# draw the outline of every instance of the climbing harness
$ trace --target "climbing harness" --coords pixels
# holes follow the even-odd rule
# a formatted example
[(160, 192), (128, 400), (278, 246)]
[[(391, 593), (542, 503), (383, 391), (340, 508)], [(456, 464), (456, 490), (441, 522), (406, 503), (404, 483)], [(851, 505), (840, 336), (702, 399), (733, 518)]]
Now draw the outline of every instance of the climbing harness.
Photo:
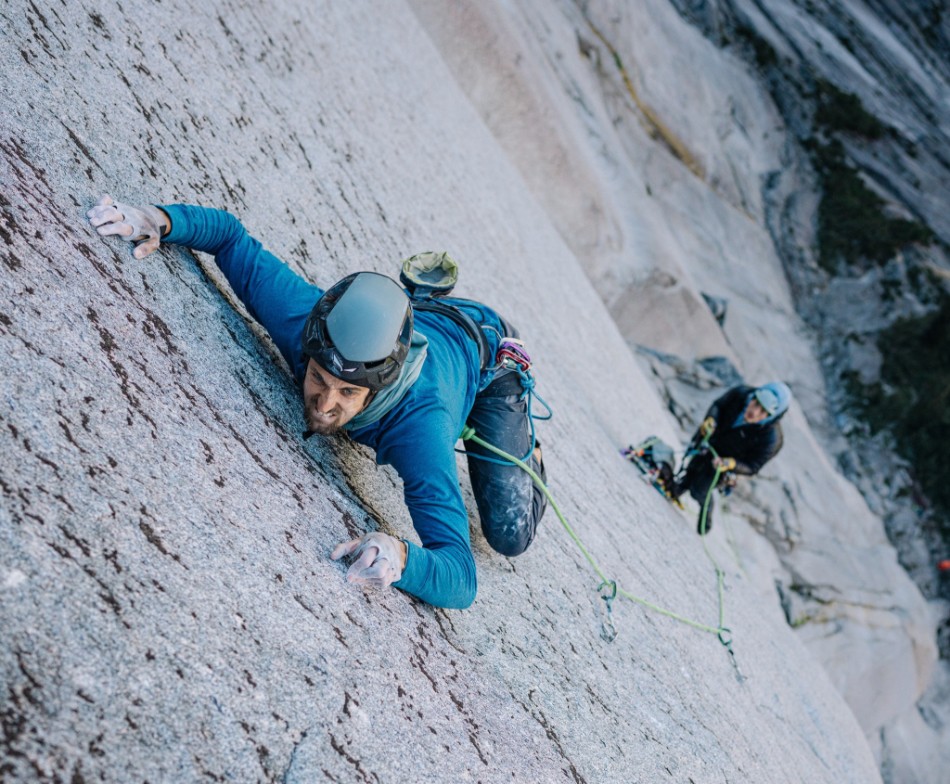
[(683, 477), (689, 464), (693, 458), (713, 448), (708, 444), (713, 434), (711, 430), (704, 435), (697, 441), (695, 435), (686, 447), (682, 459), (679, 469), (676, 471), (675, 480), (680, 481)]
[(535, 484), (544, 494), (565, 530), (601, 581), (597, 589), (605, 604), (601, 635), (604, 640), (609, 642), (616, 638), (617, 632), (613, 617), (612, 603), (617, 596), (621, 596), (642, 606), (693, 628), (715, 635), (728, 652), (739, 683), (744, 682), (745, 678), (738, 666), (732, 646), (732, 634), (730, 629), (724, 625), (723, 584), (722, 570), (717, 567), (719, 594), (719, 622), (715, 627), (695, 621), (659, 606), (620, 587), (618, 583), (607, 576), (573, 529), (543, 480), (526, 462), (494, 446), (477, 435), (473, 427), (465, 426), (459, 438), (476, 443), (509, 463), (515, 464), (527, 473)]
[[(536, 391), (534, 378), (531, 372), (531, 359), (524, 346), (523, 341), (510, 337), (503, 337), (496, 353), (496, 364), (491, 368), (497, 379), (499, 372), (518, 374), (522, 390), (519, 400), (527, 398), (526, 411), (530, 429), (530, 440), (527, 452), (519, 459), (525, 464), (531, 456), (537, 445), (535, 421), (545, 421), (551, 419), (553, 413), (549, 405)], [(512, 461), (506, 457), (502, 459), (456, 449), (460, 453), (464, 452), (468, 457), (506, 466), (511, 465)], [(535, 398), (545, 408), (546, 414), (535, 414), (532, 409)]]
[[(707, 453), (711, 454), (714, 459), (720, 457), (716, 451), (709, 442), (714, 432), (710, 431), (703, 436), (701, 440), (695, 442), (695, 437), (685, 449), (680, 467), (676, 472), (673, 482), (680, 482), (684, 477), (690, 461), (695, 457)], [(736, 477), (731, 473), (732, 469), (718, 471), (713, 481), (710, 492), (714, 489), (724, 496), (729, 496), (736, 485)], [(704, 518), (705, 514), (706, 503), (704, 500)], [(708, 501), (709, 493), (707, 493), (706, 501)]]

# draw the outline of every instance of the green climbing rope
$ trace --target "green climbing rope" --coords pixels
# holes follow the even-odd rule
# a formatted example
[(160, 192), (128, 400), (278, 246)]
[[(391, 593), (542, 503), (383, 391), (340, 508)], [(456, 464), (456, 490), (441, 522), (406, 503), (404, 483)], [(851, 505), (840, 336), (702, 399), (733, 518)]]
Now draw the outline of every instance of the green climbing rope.
[[(719, 630), (724, 631), (730, 631), (724, 627), (724, 572), (708, 548), (706, 541), (706, 532), (707, 514), (713, 491), (714, 491), (724, 470), (717, 465), (713, 479), (705, 496), (702, 508), (700, 528), (703, 548), (707, 557), (714, 567), (717, 577), (717, 583), (719, 610)], [(713, 448), (708, 448), (715, 454)]]
[[(568, 522), (543, 480), (527, 463), (487, 442), (478, 436), (473, 428), (466, 426), (460, 437), (464, 440), (470, 440), (519, 467), (527, 473), (546, 497), (568, 535), (574, 542), (601, 581), (598, 591), (606, 587), (612, 590), (611, 595), (602, 597), (607, 602), (608, 618), (610, 617), (610, 603), (615, 596), (619, 595), (653, 611), (696, 629), (716, 635), (734, 658), (731, 646), (731, 630), (724, 626), (723, 573), (706, 548), (707, 555), (716, 567), (718, 583), (719, 603), (719, 624), (715, 627), (701, 623), (659, 606), (618, 586), (616, 581), (609, 579)], [(710, 494), (718, 481), (721, 470), (717, 468), (716, 477), (710, 489)], [(709, 500), (708, 493), (703, 508), (703, 524)], [(705, 539), (703, 545), (706, 549)]]

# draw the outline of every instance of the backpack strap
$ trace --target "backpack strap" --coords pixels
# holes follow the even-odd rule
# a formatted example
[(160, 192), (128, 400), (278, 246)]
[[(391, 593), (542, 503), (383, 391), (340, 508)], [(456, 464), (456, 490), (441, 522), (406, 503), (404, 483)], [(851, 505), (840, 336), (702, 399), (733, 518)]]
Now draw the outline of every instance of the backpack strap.
[(491, 367), (493, 359), (487, 337), (475, 321), (462, 310), (439, 299), (412, 297), (412, 306), (416, 311), (435, 313), (450, 319), (462, 328), (475, 342), (478, 349), (480, 370), (483, 371)]

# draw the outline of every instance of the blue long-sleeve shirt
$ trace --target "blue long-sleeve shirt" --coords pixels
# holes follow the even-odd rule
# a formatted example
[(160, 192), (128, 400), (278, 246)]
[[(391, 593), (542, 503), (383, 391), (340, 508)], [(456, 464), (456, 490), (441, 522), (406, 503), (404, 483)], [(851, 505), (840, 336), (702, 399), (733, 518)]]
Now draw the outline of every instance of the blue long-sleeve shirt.
[[(423, 547), (407, 542), (408, 557), (402, 577), (395, 586), (431, 604), (451, 608), (469, 607), (476, 594), (476, 571), (470, 547), (468, 520), (458, 481), (454, 448), (480, 387), (485, 384), (475, 343), (455, 322), (437, 314), (416, 311), (415, 325), (428, 338), (428, 354), (419, 376), (400, 401), (377, 422), (349, 433), (353, 439), (374, 449), (378, 464), (392, 464), (404, 482), (404, 498)], [(324, 290), (303, 279), (251, 237), (238, 220), (226, 212), (187, 205), (164, 205), (173, 225), (164, 242), (182, 245), (211, 254), (251, 316), (266, 329), (300, 384), (309, 359), (302, 353), (301, 337), (307, 317)], [(489, 309), (466, 301), (466, 309), (476, 308), (478, 321), (500, 326), (497, 315)], [(491, 349), (496, 346), (489, 330)]]

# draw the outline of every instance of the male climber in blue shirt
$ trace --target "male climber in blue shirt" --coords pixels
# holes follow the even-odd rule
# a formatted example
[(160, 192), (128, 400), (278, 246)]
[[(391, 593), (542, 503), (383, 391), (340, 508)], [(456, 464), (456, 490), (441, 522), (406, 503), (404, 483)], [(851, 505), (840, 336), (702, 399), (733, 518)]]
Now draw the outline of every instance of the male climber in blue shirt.
[[(114, 235), (133, 243), (133, 256), (140, 260), (164, 244), (177, 244), (212, 254), (237, 296), (272, 338), (302, 389), (306, 436), (347, 432), (354, 440), (375, 449), (378, 464), (392, 464), (403, 480), (405, 500), (422, 546), (376, 531), (336, 546), (330, 558), (354, 557), (346, 578), (355, 584), (396, 587), (438, 607), (466, 608), (476, 594), (475, 566), (470, 547), (468, 520), (457, 478), (455, 444), (467, 424), (489, 443), (524, 460), (543, 478), (544, 470), (530, 422), (526, 397), (532, 383), (516, 331), (490, 307), (458, 298), (412, 299), (393, 279), (369, 271), (349, 275), (324, 292), (295, 273), (248, 234), (239, 221), (226, 212), (186, 205), (132, 207), (103, 196), (86, 216), (101, 235)], [(510, 557), (522, 553), (532, 541), (547, 502), (526, 471), (494, 458), (478, 444), (466, 442), (469, 471), (484, 536), (495, 550)]]

